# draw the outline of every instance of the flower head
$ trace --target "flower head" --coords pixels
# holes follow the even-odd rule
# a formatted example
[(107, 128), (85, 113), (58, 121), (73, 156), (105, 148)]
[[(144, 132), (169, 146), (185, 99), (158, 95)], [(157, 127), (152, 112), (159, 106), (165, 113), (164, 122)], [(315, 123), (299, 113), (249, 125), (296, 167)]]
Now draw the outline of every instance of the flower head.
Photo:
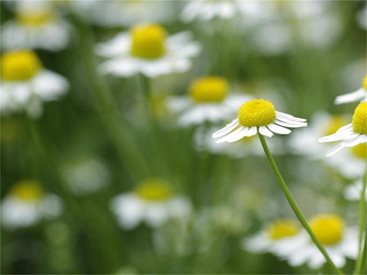
[[(326, 250), (337, 267), (341, 267), (345, 265), (346, 261), (346, 257), (354, 259), (358, 256), (358, 230), (355, 228), (346, 226), (344, 220), (338, 215), (325, 213), (325, 214), (318, 215), (310, 220), (310, 227), (316, 237)], [(294, 248), (291, 253), (290, 253), (284, 257), (292, 266), (299, 266), (307, 263), (309, 267), (315, 269), (320, 268), (325, 263), (325, 259), (319, 250), (315, 246), (308, 235), (303, 231), (299, 238), (294, 240)]]
[(149, 77), (156, 77), (161, 75), (186, 71), (190, 68), (191, 64), (190, 58), (197, 55), (200, 50), (199, 44), (191, 41), (191, 35), (187, 32), (183, 32), (172, 36), (168, 36), (166, 31), (161, 25), (151, 23), (149, 24), (140, 24), (131, 28), (129, 32), (120, 33), (114, 38), (107, 42), (96, 45), (96, 53), (101, 56), (108, 58), (108, 60), (101, 64), (100, 68), (103, 73), (126, 77), (141, 73)]
[(228, 83), (225, 78), (212, 76), (210, 77), (206, 77), (198, 79), (193, 82), (190, 87), (190, 95), (195, 101), (199, 103), (222, 102), (227, 96), (229, 91), (229, 87)]
[(272, 137), (273, 133), (286, 135), (292, 132), (287, 128), (298, 128), (307, 126), (307, 123), (305, 119), (298, 118), (275, 110), (274, 106), (270, 101), (262, 99), (254, 99), (244, 103), (240, 108), (238, 113), (238, 117), (225, 127), (222, 129), (216, 132), (211, 136), (219, 142), (234, 142), (246, 137), (254, 136), (258, 133), (265, 136)]
[(33, 180), (23, 180), (13, 185), (13, 186), (8, 194), (3, 199), (1, 207), (1, 217), (3, 226), (9, 229), (15, 229), (15, 228), (32, 226), (44, 218), (52, 218), (59, 215), (62, 209), (62, 205), (60, 199), (56, 196), (45, 192), (41, 186), (40, 182)]
[(142, 181), (130, 192), (124, 193), (113, 199), (111, 206), (118, 219), (119, 224), (125, 229), (133, 229), (143, 222), (147, 223), (150, 227), (158, 227), (170, 219), (178, 219), (187, 216), (191, 211), (191, 203), (184, 197), (175, 195), (170, 184), (164, 180), (156, 178), (147, 178)]
[(329, 142), (342, 141), (331, 150), (329, 152), (327, 155), (328, 156), (332, 155), (346, 147), (353, 147), (359, 144), (367, 143), (367, 102), (361, 102), (356, 108), (353, 115), (352, 121), (353, 122), (340, 128), (337, 132), (333, 134), (319, 139), (320, 142)]
[(0, 94), (1, 98), (0, 105), (0, 113), (10, 113), (25, 110), (31, 117), (38, 117), (42, 112), (42, 102), (54, 100), (66, 92), (68, 85), (67, 81), (61, 76), (44, 68), (39, 58), (33, 51), (27, 50), (18, 50), (14, 51), (6, 52), (0, 57), (1, 70), (0, 76), (1, 80), (0, 85)]

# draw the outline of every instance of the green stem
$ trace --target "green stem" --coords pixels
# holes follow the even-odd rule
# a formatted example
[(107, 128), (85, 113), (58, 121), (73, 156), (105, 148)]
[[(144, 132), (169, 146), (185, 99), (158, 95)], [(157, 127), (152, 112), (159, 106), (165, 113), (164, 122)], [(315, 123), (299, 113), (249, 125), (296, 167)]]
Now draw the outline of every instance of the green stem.
[(336, 274), (343, 274), (335, 265), (325, 249), (314, 234), (311, 229), (307, 222), (305, 217), (296, 202), (281, 174), (271, 154), (264, 137), (260, 133), (259, 136), (263, 148), (267, 158), (270, 163), (273, 170), (278, 180), (280, 186), (293, 211), (313, 242), (325, 258), (327, 262)]
[(364, 274), (363, 271), (366, 265), (367, 237), (367, 227), (366, 222), (367, 224), (366, 215), (367, 215), (366, 210), (366, 201), (365, 196), (366, 198), (367, 180), (367, 163), (366, 166), (366, 172), (364, 178), (363, 178), (361, 194), (360, 199), (360, 215), (359, 236), (359, 255), (357, 261), (355, 270), (354, 274)]

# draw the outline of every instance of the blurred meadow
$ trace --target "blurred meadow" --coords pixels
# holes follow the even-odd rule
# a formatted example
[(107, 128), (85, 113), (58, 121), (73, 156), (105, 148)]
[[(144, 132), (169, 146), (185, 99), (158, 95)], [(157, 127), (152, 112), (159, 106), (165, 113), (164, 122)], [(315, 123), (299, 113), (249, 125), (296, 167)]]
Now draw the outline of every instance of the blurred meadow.
[[(0, 95), (1, 135), (1, 274), (327, 274), (334, 273), (317, 252), (298, 247), (286, 254), (287, 245), (275, 248), (270, 245), (284, 237), (294, 236), (302, 231), (277, 182), (257, 137), (246, 137), (234, 143), (215, 143), (211, 135), (235, 119), (242, 104), (255, 97), (270, 100), (277, 110), (307, 119), (308, 127), (295, 129), (288, 135), (276, 135), (266, 140), (284, 178), (307, 219), (320, 215), (328, 215), (344, 226), (337, 234), (322, 225), (320, 231), (327, 237), (318, 239), (329, 248), (332, 259), (337, 246), (342, 250), (334, 262), (347, 274), (353, 273), (357, 258), (357, 240), (348, 239), (346, 246), (339, 245), (350, 228), (358, 228), (360, 222), (359, 195), (350, 188), (361, 180), (366, 170), (367, 149), (364, 142), (357, 149), (345, 148), (333, 156), (325, 157), (332, 146), (316, 141), (351, 121), (357, 101), (335, 105), (335, 97), (364, 88), (367, 93), (366, 66), (366, 39), (367, 15), (365, 1), (280, 0), (268, 1), (244, 1), (197, 0), (191, 1), (103, 0), (1, 0), (1, 72)], [(361, 274), (366, 274), (365, 260), (361, 264)], [(266, 240), (257, 242), (260, 233)]]

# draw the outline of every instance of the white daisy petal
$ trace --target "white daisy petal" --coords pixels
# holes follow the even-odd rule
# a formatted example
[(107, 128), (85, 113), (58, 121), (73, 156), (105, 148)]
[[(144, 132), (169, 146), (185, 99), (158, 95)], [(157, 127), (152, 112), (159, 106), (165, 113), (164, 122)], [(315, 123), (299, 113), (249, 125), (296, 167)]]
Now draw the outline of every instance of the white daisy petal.
[(260, 134), (261, 134), (268, 137), (272, 137), (273, 135), (273, 134), (269, 129), (264, 126), (260, 126), (262, 127), (259, 127), (259, 130)]
[(363, 98), (367, 98), (367, 92), (362, 88), (361, 88), (356, 91), (351, 93), (339, 96), (337, 96), (335, 100), (335, 104), (341, 104), (353, 102), (359, 101), (365, 99)]
[(256, 135), (257, 131), (257, 127), (251, 127), (247, 133), (246, 132), (245, 137), (250, 137)]
[(271, 124), (266, 127), (268, 128), (273, 132), (279, 134), (286, 135), (292, 132), (288, 129), (277, 125), (275, 124)]
[(233, 130), (239, 125), (239, 121), (238, 118), (237, 118), (232, 121), (232, 122), (228, 124), (223, 128), (213, 133), (212, 136), (214, 138), (218, 138), (223, 136), (227, 134)]
[(248, 128), (247, 127), (243, 127), (241, 126), (228, 134), (221, 138), (216, 141), (217, 143), (228, 142), (233, 142), (242, 138), (243, 138), (248, 130)]
[(290, 121), (297, 122), (305, 122), (308, 120), (301, 118), (295, 117), (291, 115), (278, 111), (276, 111), (276, 113), (277, 117), (286, 119)]

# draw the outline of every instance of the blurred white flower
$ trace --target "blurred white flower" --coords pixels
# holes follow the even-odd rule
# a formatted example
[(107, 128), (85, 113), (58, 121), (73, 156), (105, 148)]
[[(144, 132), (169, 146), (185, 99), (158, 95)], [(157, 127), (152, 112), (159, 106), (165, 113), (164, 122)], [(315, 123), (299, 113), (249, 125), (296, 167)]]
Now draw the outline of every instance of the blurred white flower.
[(173, 1), (155, 0), (156, 1), (144, 0), (140, 1), (132, 0), (89, 0), (87, 1), (70, 1), (71, 7), (81, 16), (97, 25), (108, 27), (117, 26), (131, 26), (143, 22), (166, 22), (172, 20), (175, 13), (173, 5)]
[[(347, 200), (354, 201), (359, 201), (361, 197), (362, 191), (362, 180), (360, 180), (348, 186), (344, 189), (344, 196)], [(367, 201), (367, 194), (366, 192), (365, 200)]]
[[(340, 268), (344, 266), (347, 258), (355, 259), (358, 255), (358, 228), (350, 227), (345, 226), (342, 218), (336, 215), (330, 214), (324, 214), (314, 217), (310, 222), (310, 226), (313, 232), (319, 241), (324, 247), (335, 265)], [(327, 262), (324, 257), (305, 232), (302, 232), (302, 237), (296, 239), (293, 244), (295, 247), (292, 252), (282, 258), (287, 260), (290, 265), (295, 266), (306, 264), (313, 269), (317, 269)]]
[(365, 171), (367, 155), (367, 143), (363, 143), (355, 146), (342, 151), (338, 154), (334, 155), (332, 158), (328, 158), (324, 159), (327, 164), (332, 167), (342, 175), (346, 178), (351, 179), (355, 179), (363, 177)]
[(342, 149), (348, 147), (353, 147), (363, 143), (367, 143), (367, 102), (361, 102), (356, 108), (353, 115), (352, 123), (346, 125), (342, 127), (335, 133), (324, 137), (319, 139), (320, 142), (331, 142), (340, 141), (340, 143), (330, 150), (327, 156), (330, 156), (336, 153)]
[(15, 7), (16, 17), (6, 22), (2, 25), (2, 30), (0, 34), (0, 38), (2, 42), (2, 47), (6, 50), (29, 48), (45, 49), (51, 51), (58, 51), (66, 47), (69, 42), (71, 34), (71, 30), (70, 26), (57, 12), (50, 2), (44, 1), (17, 1)]
[(111, 207), (117, 218), (118, 222), (123, 229), (132, 229), (136, 227), (141, 223), (145, 222), (149, 226), (154, 228), (159, 226), (171, 219), (178, 219), (187, 217), (191, 212), (191, 204), (187, 198), (179, 196), (174, 196), (170, 185), (164, 181), (151, 178), (153, 179), (147, 179), (140, 183), (134, 191), (129, 192), (119, 195), (112, 200)]
[(298, 246), (299, 240), (301, 236), (301, 231), (296, 222), (292, 220), (285, 219), (281, 219), (275, 221), (267, 226), (267, 228), (254, 235), (247, 238), (242, 241), (241, 246), (243, 249), (254, 253), (271, 253), (279, 257), (283, 258), (289, 256)]
[(108, 59), (100, 65), (100, 71), (105, 74), (110, 74), (123, 77), (128, 77), (140, 73), (153, 78), (162, 75), (187, 71), (191, 66), (191, 58), (197, 55), (200, 50), (199, 44), (191, 40), (191, 36), (189, 32), (183, 32), (167, 37), (166, 32), (162, 27), (156, 24), (145, 24), (135, 26), (128, 32), (123, 32), (118, 34), (110, 41), (98, 44), (95, 49), (96, 54)]
[(57, 74), (42, 67), (42, 65), (36, 54), (28, 50), (5, 52), (1, 57), (1, 68), (0, 99), (0, 113), (5, 114), (25, 110), (32, 117), (37, 117), (41, 115), (42, 111), (42, 102), (49, 101), (55, 100), (64, 94), (67, 90), (69, 85), (65, 78)]
[(219, 143), (226, 142), (230, 143), (238, 141), (246, 137), (252, 137), (258, 133), (264, 136), (271, 137), (275, 134), (287, 135), (292, 132), (287, 128), (295, 128), (306, 127), (307, 123), (305, 119), (295, 117), (291, 115), (277, 111), (274, 106), (270, 101), (262, 99), (253, 99), (246, 102), (240, 107), (237, 118), (223, 128), (213, 133), (212, 137)]
[[(210, 152), (214, 154), (218, 154), (227, 155), (234, 158), (243, 158), (247, 156), (263, 156), (264, 154), (263, 148), (256, 138), (252, 137), (245, 137), (236, 143), (218, 143), (210, 136), (214, 132), (213, 128), (206, 129), (205, 127), (199, 127), (196, 131), (194, 136), (195, 142), (195, 147), (200, 151), (206, 151)], [(285, 151), (279, 139), (275, 139), (269, 146), (272, 154), (283, 154)]]
[(355, 91), (354, 92), (343, 95), (336, 97), (335, 102), (335, 104), (340, 104), (354, 102), (362, 101), (366, 101), (367, 99), (367, 76), (365, 76), (362, 83), (362, 87)]
[(367, 30), (367, 5), (363, 5), (365, 6), (358, 12), (357, 17), (357, 21), (360, 27), (366, 30)]
[(167, 99), (167, 106), (170, 111), (179, 114), (178, 120), (178, 124), (182, 126), (188, 126), (200, 124), (207, 122), (215, 123), (223, 121), (227, 119), (236, 112), (243, 102), (248, 100), (251, 98), (245, 94), (237, 93), (230, 93), (230, 88), (225, 78), (219, 77), (209, 76), (198, 79), (191, 83), (189, 90), (189, 96), (174, 96)]
[(63, 175), (68, 186), (73, 193), (77, 195), (86, 195), (97, 192), (103, 188), (107, 186), (110, 179), (110, 174), (107, 168), (104, 163), (97, 159), (91, 158), (70, 162), (63, 170)]
[(62, 212), (62, 202), (56, 195), (44, 193), (38, 181), (24, 180), (14, 185), (9, 194), (5, 196), (1, 204), (1, 220), (3, 226), (9, 229), (13, 229), (31, 226), (46, 218), (46, 219), (57, 217)]
[(181, 12), (180, 17), (184, 22), (189, 22), (195, 20), (207, 21), (215, 18), (228, 19), (232, 18), (239, 13), (238, 2), (240, 1), (232, 0), (223, 0), (225, 1), (219, 0), (215, 1), (211, 0), (190, 0), (186, 5)]
[(324, 157), (326, 151), (330, 149), (332, 145), (319, 143), (318, 140), (322, 136), (334, 134), (337, 130), (348, 122), (347, 118), (343, 116), (339, 115), (334, 116), (324, 112), (320, 112), (315, 114), (312, 118), (308, 128), (301, 129), (290, 136), (289, 145), (293, 153), (305, 155), (313, 159), (319, 159)]

